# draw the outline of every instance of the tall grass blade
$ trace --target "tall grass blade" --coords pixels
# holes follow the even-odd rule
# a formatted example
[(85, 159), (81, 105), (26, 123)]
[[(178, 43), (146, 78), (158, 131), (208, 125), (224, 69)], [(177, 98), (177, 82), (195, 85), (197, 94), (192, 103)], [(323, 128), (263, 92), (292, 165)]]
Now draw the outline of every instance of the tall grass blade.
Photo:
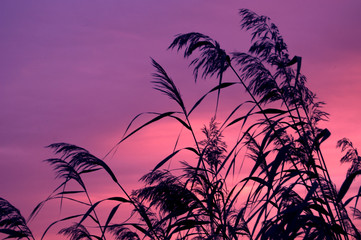
[(187, 148), (180, 149), (175, 151), (169, 155), (164, 159), (157, 164), (152, 171), (153, 172), (159, 169), (160, 168), (167, 162), (171, 159), (177, 154), (181, 151), (184, 150), (188, 150), (194, 153), (199, 156), (199, 154), (197, 150), (193, 148), (189, 147), (185, 147)]

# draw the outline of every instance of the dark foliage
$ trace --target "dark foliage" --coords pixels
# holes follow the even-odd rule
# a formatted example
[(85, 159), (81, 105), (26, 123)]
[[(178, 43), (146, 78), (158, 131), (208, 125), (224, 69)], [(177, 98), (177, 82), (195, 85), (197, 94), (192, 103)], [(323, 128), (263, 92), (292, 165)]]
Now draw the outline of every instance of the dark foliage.
[[(97, 158), (84, 149), (70, 144), (61, 143), (49, 145), (61, 157), (47, 160), (53, 167), (56, 175), (64, 181), (49, 197), (34, 209), (33, 217), (48, 200), (59, 199), (88, 207), (86, 212), (56, 221), (47, 228), (44, 234), (55, 224), (77, 218), (78, 222), (59, 232), (71, 239), (105, 239), (110, 236), (116, 239), (303, 239), (361, 239), (361, 234), (354, 219), (360, 219), (359, 200), (361, 189), (355, 194), (349, 191), (361, 171), (361, 158), (352, 143), (346, 137), (336, 144), (346, 154), (340, 162), (351, 164), (341, 188), (337, 190), (330, 176), (321, 150), (323, 142), (329, 138), (331, 131), (319, 127), (319, 123), (327, 120), (328, 114), (322, 110), (323, 102), (318, 102), (316, 96), (306, 85), (306, 78), (301, 72), (302, 57), (296, 56), (290, 59), (286, 45), (277, 27), (267, 17), (258, 15), (250, 10), (244, 9), (239, 11), (241, 18), (241, 28), (251, 32), (252, 40), (248, 53), (233, 52), (230, 58), (217, 41), (208, 36), (194, 32), (177, 35), (169, 48), (184, 52), (184, 58), (192, 58), (190, 63), (196, 81), (200, 73), (203, 78), (218, 78), (218, 83), (197, 101), (188, 112), (178, 88), (162, 66), (152, 59), (155, 70), (153, 83), (155, 88), (177, 103), (181, 110), (162, 113), (146, 113), (157, 116), (131, 131), (135, 121), (141, 114), (137, 115), (130, 123), (123, 137), (116, 146), (147, 126), (166, 118), (175, 119), (194, 140), (190, 146), (179, 147), (177, 138), (174, 150), (157, 163), (154, 169), (141, 178), (144, 185), (128, 194), (104, 160)], [(224, 120), (213, 117), (200, 133), (193, 129), (189, 115), (198, 108), (209, 94), (217, 93), (216, 114), (220, 92), (224, 89), (242, 85), (249, 98), (239, 103)], [(90, 198), (83, 176), (100, 170), (108, 174), (121, 191), (121, 195), (94, 202)], [(114, 204), (107, 217), (102, 220), (95, 212), (104, 201)], [(127, 219), (119, 220), (119, 210), (125, 203), (133, 208)], [(223, 78), (226, 70), (232, 72), (239, 82), (225, 82)], [(240, 134), (227, 146), (224, 140), (230, 132)], [(67, 190), (68, 182), (75, 182), (81, 190)], [(177, 167), (164, 167), (174, 159), (179, 160)], [(180, 161), (178, 157), (185, 152), (186, 160)], [(77, 198), (79, 194), (85, 194), (85, 201)], [(243, 165), (251, 166), (245, 174)]]
[(0, 198), (0, 233), (8, 235), (7, 236), (7, 238), (22, 239), (34, 239), (32, 233), (28, 227), (26, 221), (22, 215), (21, 214), (19, 210), (12, 205), (6, 200), (2, 198)]

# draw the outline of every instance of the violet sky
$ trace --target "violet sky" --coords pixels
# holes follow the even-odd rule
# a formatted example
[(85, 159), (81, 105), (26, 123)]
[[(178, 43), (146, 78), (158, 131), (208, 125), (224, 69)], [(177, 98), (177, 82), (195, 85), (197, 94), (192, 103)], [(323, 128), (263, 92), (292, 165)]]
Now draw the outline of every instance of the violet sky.
[[(45, 146), (55, 142), (69, 142), (83, 147), (100, 157), (104, 156), (121, 137), (127, 125), (134, 116), (140, 112), (173, 110), (175, 106), (164, 96), (153, 90), (150, 82), (153, 70), (149, 57), (156, 59), (167, 71), (177, 84), (186, 99), (191, 103), (205, 90), (215, 85), (201, 80), (195, 85), (187, 61), (174, 51), (166, 51), (175, 34), (197, 31), (213, 37), (228, 51), (247, 51), (251, 36), (240, 29), (238, 12), (239, 8), (248, 8), (260, 14), (269, 16), (278, 26), (289, 48), (290, 55), (303, 56), (302, 72), (307, 76), (309, 86), (326, 105), (325, 110), (330, 113), (330, 121), (324, 124), (333, 134), (324, 145), (324, 151), (333, 177), (337, 183), (344, 178), (346, 167), (340, 167), (339, 160), (341, 154), (335, 147), (337, 139), (348, 137), (357, 147), (361, 146), (361, 0), (336, 1), (324, 0), (291, 1), (287, 0), (237, 1), (198, 1), (134, 0), (85, 1), (75, 0), (49, 1), (41, 0), (33, 1), (1, 0), (0, 8), (0, 196), (9, 200), (27, 217), (34, 206), (46, 197), (58, 184), (51, 169), (43, 160), (54, 156)], [(137, 184), (137, 180), (171, 150), (179, 129), (174, 133), (172, 124), (156, 125), (157, 131), (148, 129), (120, 148), (115, 156), (109, 159), (109, 164), (114, 170), (122, 183), (130, 189)], [(106, 186), (94, 181), (99, 193), (108, 190)], [(37, 234), (41, 233), (40, 221), (31, 223)]]

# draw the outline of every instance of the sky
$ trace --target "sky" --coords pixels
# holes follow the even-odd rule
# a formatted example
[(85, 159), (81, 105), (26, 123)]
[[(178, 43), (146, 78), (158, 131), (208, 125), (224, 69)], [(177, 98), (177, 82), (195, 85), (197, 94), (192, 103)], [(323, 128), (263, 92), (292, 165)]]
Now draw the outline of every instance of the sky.
[[(27, 217), (36, 204), (45, 199), (58, 184), (50, 167), (43, 160), (55, 156), (45, 146), (57, 142), (68, 142), (85, 148), (102, 158), (120, 139), (131, 119), (138, 113), (150, 111), (159, 112), (173, 110), (176, 106), (163, 95), (153, 90), (151, 82), (154, 70), (151, 65), (151, 56), (163, 66), (176, 83), (189, 106), (215, 83), (200, 79), (195, 85), (188, 63), (181, 55), (167, 49), (176, 33), (201, 32), (217, 40), (226, 51), (247, 51), (250, 44), (250, 35), (239, 28), (240, 18), (237, 11), (241, 8), (247, 8), (259, 14), (269, 16), (278, 27), (288, 46), (290, 55), (303, 56), (302, 71), (307, 77), (309, 88), (317, 94), (319, 99), (327, 103), (324, 110), (330, 113), (330, 120), (322, 125), (329, 129), (332, 135), (324, 144), (324, 153), (333, 179), (338, 183), (344, 178), (347, 167), (339, 164), (340, 150), (334, 148), (338, 139), (346, 137), (353, 141), (355, 146), (361, 146), (361, 14), (361, 0), (336, 1), (324, 0), (288, 1), (284, 0), (268, 1), (219, 1), (191, 0), (175, 1), (158, 0), (114, 1), (82, 1), (78, 0), (52, 1), (18, 1), (2, 0), (0, 4), (0, 109), (0, 196), (10, 201)], [(180, 129), (167, 121), (144, 131), (119, 147), (118, 152), (107, 161), (119, 178), (120, 182), (130, 190), (137, 185), (137, 180), (171, 151)], [(98, 194), (111, 191), (100, 178), (93, 183)], [(29, 224), (38, 235), (43, 229), (44, 220), (40, 219)], [(204, 119), (200, 113), (195, 121), (201, 127)], [(227, 96), (226, 101), (231, 100), (239, 96)]]

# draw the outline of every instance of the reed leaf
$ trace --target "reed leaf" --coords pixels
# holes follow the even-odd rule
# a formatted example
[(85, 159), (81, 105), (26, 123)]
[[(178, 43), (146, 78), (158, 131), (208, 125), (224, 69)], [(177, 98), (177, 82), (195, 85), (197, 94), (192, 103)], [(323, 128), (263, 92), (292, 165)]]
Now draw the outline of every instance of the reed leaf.
[(161, 161), (154, 167), (153, 172), (157, 170), (161, 167), (167, 162), (170, 160), (177, 154), (181, 151), (184, 150), (188, 150), (196, 154), (197, 155), (199, 155), (198, 151), (196, 149), (189, 147), (185, 147), (187, 148), (180, 149), (175, 151), (168, 156), (164, 159)]
[(356, 177), (357, 176), (361, 174), (361, 170), (359, 170), (357, 171), (352, 173), (348, 175), (342, 184), (340, 189), (337, 195), (337, 200), (338, 202), (341, 201), (348, 191), (352, 183)]
[(34, 239), (34, 238), (31, 231), (27, 225), (27, 223), (25, 219), (17, 208), (15, 207), (9, 202), (3, 198), (0, 197), (0, 232), (8, 236), (4, 239), (14, 238), (21, 239), (21, 238)]
[(42, 236), (41, 239), (44, 239), (45, 236), (50, 229), (52, 227), (56, 224), (60, 223), (61, 222), (67, 221), (71, 219), (78, 218), (82, 216), (82, 214), (77, 214), (79, 215), (74, 215), (63, 218), (52, 223), (47, 227)]
[(152, 82), (155, 86), (154, 88), (159, 91), (163, 93), (169, 97), (173, 100), (176, 101), (183, 111), (185, 114), (186, 112), (185, 106), (180, 93), (173, 81), (168, 75), (161, 65), (157, 63), (153, 58), (152, 60), (152, 64), (156, 69), (156, 73), (153, 74), (154, 79)]

